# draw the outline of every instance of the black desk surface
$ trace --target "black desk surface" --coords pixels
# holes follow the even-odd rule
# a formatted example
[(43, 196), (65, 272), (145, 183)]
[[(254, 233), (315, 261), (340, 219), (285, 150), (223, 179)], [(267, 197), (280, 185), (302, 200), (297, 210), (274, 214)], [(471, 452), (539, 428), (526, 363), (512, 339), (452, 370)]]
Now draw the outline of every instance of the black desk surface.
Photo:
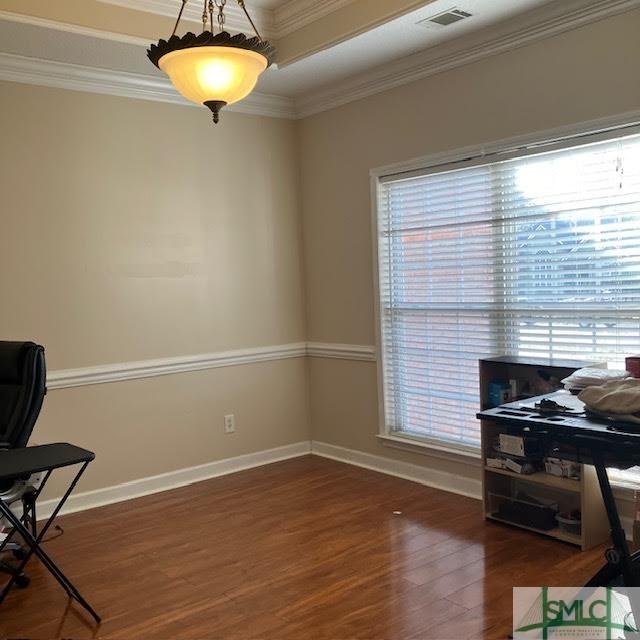
[[(607, 451), (608, 459), (628, 464), (640, 464), (640, 424), (624, 423), (585, 415), (583, 403), (575, 396), (566, 391), (560, 391), (555, 393), (506, 404), (499, 407), (485, 410), (478, 413), (478, 418), (504, 424), (528, 428), (533, 432), (547, 434), (551, 438), (567, 441), (579, 447), (600, 448)], [(564, 414), (543, 416), (533, 410), (534, 405), (546, 397), (572, 409), (571, 415)]]
[(65, 467), (90, 461), (95, 458), (95, 453), (70, 444), (62, 443), (56, 443), (37, 446), (5, 450), (0, 450), (0, 480), (4, 480), (22, 477), (29, 474)]

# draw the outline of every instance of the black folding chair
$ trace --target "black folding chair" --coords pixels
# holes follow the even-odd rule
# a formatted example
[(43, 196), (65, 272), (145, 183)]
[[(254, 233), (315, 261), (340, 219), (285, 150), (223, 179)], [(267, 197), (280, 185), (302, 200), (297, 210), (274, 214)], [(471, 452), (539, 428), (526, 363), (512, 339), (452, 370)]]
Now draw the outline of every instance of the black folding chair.
[(96, 457), (93, 452), (65, 443), (58, 443), (17, 449), (0, 451), (0, 480), (10, 480), (41, 472), (47, 472), (37, 494), (39, 495), (54, 470), (75, 465), (81, 465), (66, 491), (56, 506), (51, 515), (36, 535), (14, 514), (9, 506), (0, 498), (0, 512), (13, 527), (12, 533), (18, 533), (29, 547), (23, 558), (0, 594), (0, 605), (14, 584), (17, 576), (21, 574), (32, 555), (36, 555), (53, 576), (65, 590), (67, 594), (85, 608), (98, 623), (102, 620), (99, 616), (45, 551), (42, 547), (44, 537), (90, 462)]
[[(46, 368), (43, 347), (30, 342), (14, 342), (0, 341), (0, 449), (11, 449), (25, 447), (31, 435), (41, 409), (46, 391)], [(21, 501), (22, 513), (22, 521), (29, 526), (35, 535), (37, 520), (35, 506), (37, 491), (29, 476), (14, 480), (0, 480), (0, 494), (5, 502), (16, 503)], [(8, 563), (0, 560), (0, 572), (15, 574), (15, 583), (22, 588), (29, 585), (29, 578), (22, 573), (16, 574), (16, 569)], [(0, 550), (12, 551), (17, 558), (24, 558), (24, 550), (9, 538), (0, 545)]]
[[(14, 585), (26, 586), (29, 582), (23, 571), (31, 557), (35, 554), (69, 595), (79, 603), (100, 623), (100, 618), (44, 550), (42, 544), (44, 537), (90, 462), (95, 458), (94, 453), (69, 444), (61, 443), (30, 447), (26, 446), (40, 412), (46, 391), (46, 368), (43, 347), (30, 342), (0, 342), (0, 517), (11, 526), (8, 534), (0, 544), (0, 553), (12, 547), (18, 562), (17, 567), (0, 561), (0, 571), (9, 574), (9, 579), (0, 593), (0, 605)], [(74, 465), (81, 465), (65, 493), (42, 528), (38, 530), (36, 503), (54, 470)], [(21, 490), (22, 514), (18, 517), (11, 508)], [(36, 474), (45, 474), (39, 486), (31, 486), (29, 481)], [(16, 545), (13, 541), (16, 534), (24, 541), (26, 548)]]

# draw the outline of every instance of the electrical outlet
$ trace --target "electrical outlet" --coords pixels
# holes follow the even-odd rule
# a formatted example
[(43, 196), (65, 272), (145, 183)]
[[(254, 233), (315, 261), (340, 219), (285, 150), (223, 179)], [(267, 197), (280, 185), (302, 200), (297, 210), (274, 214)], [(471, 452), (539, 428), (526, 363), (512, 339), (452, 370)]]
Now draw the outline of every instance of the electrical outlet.
[(224, 430), (226, 434), (230, 434), (235, 432), (235, 416), (232, 414), (224, 416)]

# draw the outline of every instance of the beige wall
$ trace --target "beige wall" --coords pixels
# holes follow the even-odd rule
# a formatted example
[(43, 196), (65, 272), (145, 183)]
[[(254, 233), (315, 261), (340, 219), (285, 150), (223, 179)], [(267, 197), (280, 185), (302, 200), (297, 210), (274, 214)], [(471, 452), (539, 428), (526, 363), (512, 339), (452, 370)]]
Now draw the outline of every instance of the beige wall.
[[(444, 73), (305, 119), (300, 126), (308, 335), (310, 341), (373, 345), (375, 339), (369, 170), (373, 168), (411, 158), (640, 109), (640, 83), (636, 66), (640, 55), (640, 11), (634, 11), (522, 48)], [(317, 440), (478, 477), (479, 470), (426, 456), (406, 455), (383, 446), (378, 439), (376, 372), (374, 363), (313, 359), (309, 362), (313, 437)]]
[(50, 368), (57, 369), (300, 341), (305, 337), (302, 297), (298, 178), (294, 122), (225, 112), (223, 125), (214, 127), (206, 110), (9, 83), (1, 85), (3, 226), (0, 241), (0, 281), (3, 293), (0, 333), (5, 336), (32, 337), (46, 344)]
[[(297, 154), (295, 122), (225, 112), (224, 124), (214, 128), (207, 110), (2, 82), (0, 92), (2, 226), (0, 233), (0, 335), (4, 339), (33, 339), (46, 345), (49, 369), (55, 370), (290, 343), (305, 340)], [(303, 358), (143, 380), (50, 392), (35, 437), (36, 441), (67, 440), (95, 449), (99, 457), (82, 487), (91, 489), (201, 463), (309, 439), (306, 366)], [(223, 436), (223, 414), (236, 413), (237, 434)]]
[[(83, 491), (101, 488), (253, 452), (266, 450), (309, 439), (305, 358), (285, 360), (171, 375), (139, 380), (51, 391), (34, 435), (36, 441), (71, 441), (96, 452), (97, 456), (79, 490)], [(234, 412), (237, 432), (231, 436), (223, 434), (223, 416)], [(50, 495), (57, 493), (63, 484), (61, 476)]]

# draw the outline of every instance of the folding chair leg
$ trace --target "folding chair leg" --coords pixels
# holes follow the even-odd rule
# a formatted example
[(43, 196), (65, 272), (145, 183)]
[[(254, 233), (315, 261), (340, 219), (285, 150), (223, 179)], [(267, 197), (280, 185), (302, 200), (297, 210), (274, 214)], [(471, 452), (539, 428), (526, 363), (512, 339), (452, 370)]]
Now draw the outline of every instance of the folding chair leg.
[[(96, 622), (100, 623), (101, 619), (95, 611), (81, 595), (75, 587), (40, 546), (45, 535), (65, 503), (87, 466), (88, 461), (80, 469), (51, 515), (36, 538), (19, 518), (15, 516), (9, 507), (0, 500), (0, 511), (7, 519), (24, 540), (29, 547), (25, 557), (16, 568), (18, 573), (22, 573), (30, 558), (35, 554), (42, 562), (71, 598), (75, 600), (89, 612)], [(0, 594), (0, 602), (1, 604), (15, 582), (16, 576), (12, 575), (9, 581)]]
[(25, 540), (30, 547), (30, 551), (27, 555), (35, 554), (41, 561), (71, 598), (77, 601), (81, 606), (87, 610), (97, 623), (101, 623), (101, 618), (83, 597), (73, 584), (39, 545), (36, 539), (25, 529), (27, 536)]

